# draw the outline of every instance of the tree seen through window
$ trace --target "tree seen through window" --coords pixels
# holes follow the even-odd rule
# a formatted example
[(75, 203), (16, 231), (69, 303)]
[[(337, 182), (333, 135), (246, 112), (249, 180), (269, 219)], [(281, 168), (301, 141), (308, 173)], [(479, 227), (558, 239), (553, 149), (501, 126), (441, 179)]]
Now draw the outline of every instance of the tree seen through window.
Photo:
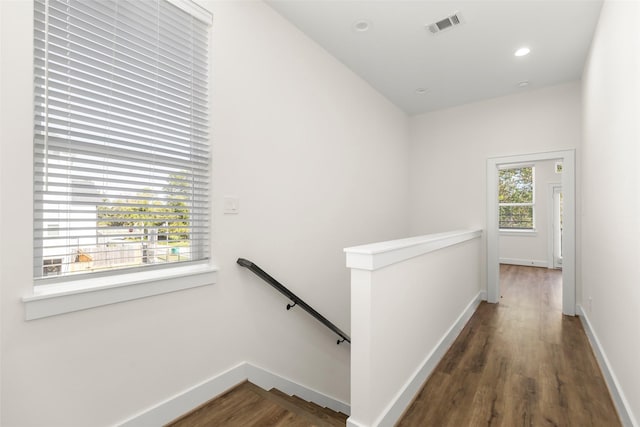
[(534, 230), (534, 166), (529, 167), (522, 167), (501, 169), (499, 172), (499, 189), (498, 193), (499, 211), (499, 229)]

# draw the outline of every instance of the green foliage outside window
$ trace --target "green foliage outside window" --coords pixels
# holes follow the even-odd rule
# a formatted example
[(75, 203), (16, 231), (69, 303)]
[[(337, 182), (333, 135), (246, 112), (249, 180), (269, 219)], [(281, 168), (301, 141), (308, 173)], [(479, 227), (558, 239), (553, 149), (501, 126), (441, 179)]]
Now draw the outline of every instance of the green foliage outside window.
[[(98, 228), (149, 230), (153, 229), (157, 230), (158, 240), (165, 240), (169, 242), (184, 242), (189, 240), (190, 226), (190, 211), (187, 203), (189, 199), (188, 187), (185, 176), (179, 175), (170, 175), (168, 185), (164, 190), (167, 194), (166, 201), (148, 200), (154, 195), (141, 193), (137, 195), (141, 199), (114, 200), (104, 199), (102, 205), (98, 206)], [(128, 240), (145, 240), (145, 236), (135, 232)]]
[(534, 167), (521, 167), (519, 168), (501, 169), (499, 172), (499, 190), (498, 194), (499, 210), (499, 229), (534, 229), (534, 211), (533, 207), (534, 197)]

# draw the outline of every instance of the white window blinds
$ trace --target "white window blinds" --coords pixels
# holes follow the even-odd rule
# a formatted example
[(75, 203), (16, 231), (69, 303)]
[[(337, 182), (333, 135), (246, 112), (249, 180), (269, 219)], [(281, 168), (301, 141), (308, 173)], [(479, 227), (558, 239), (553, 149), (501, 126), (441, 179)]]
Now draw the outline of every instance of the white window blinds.
[(196, 16), (166, 0), (35, 0), (34, 60), (35, 74), (34, 165), (34, 278), (134, 268), (155, 268), (169, 263), (202, 261), (208, 258), (209, 153), (208, 132), (208, 23)]

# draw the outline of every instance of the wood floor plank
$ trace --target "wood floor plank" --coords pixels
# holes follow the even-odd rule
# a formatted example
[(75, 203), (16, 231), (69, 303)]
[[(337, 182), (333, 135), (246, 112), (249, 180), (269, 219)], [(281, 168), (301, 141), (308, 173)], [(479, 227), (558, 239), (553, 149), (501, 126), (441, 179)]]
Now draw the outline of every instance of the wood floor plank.
[(306, 420), (307, 425), (316, 425), (319, 427), (330, 427), (345, 426), (346, 422), (346, 415), (338, 413), (326, 408), (322, 408), (317, 405), (299, 398), (296, 396), (291, 396), (277, 389), (272, 389), (268, 391), (260, 390), (260, 393), (266, 398), (276, 402), (288, 410)]
[[(621, 425), (606, 386), (579, 319), (562, 315), (561, 272), (531, 267), (501, 266), (501, 298), (499, 304), (481, 304), (397, 425), (405, 427), (524, 426), (579, 426), (616, 427)], [(297, 398), (274, 392), (275, 398), (267, 398), (271, 394), (250, 383), (244, 383), (172, 423), (171, 427), (192, 427), (217, 426), (242, 427), (257, 426), (302, 427), (333, 425), (344, 425), (345, 417), (340, 414), (336, 421), (331, 413), (308, 405)]]
[(170, 423), (165, 427), (329, 427), (346, 426), (346, 415), (312, 404), (294, 396), (289, 396), (276, 390), (267, 391), (249, 382), (244, 382), (218, 397), (208, 402)]
[(255, 385), (245, 382), (230, 391), (175, 421), (169, 424), (170, 427), (199, 427), (222, 426), (234, 427), (255, 426), (309, 426), (308, 422), (298, 422), (300, 418), (278, 404), (265, 399), (254, 389)]
[(403, 427), (462, 426), (597, 426), (616, 427), (621, 425), (607, 388), (579, 319), (562, 315), (562, 275), (560, 271), (541, 268), (516, 266), (501, 266), (501, 296), (499, 304), (482, 303), (416, 397), (397, 425)]

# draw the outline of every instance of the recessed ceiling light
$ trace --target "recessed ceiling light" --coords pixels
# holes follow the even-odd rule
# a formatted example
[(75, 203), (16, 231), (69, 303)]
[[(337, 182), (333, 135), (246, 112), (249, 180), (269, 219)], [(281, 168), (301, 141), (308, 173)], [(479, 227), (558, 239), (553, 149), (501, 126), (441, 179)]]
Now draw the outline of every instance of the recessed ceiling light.
[(517, 50), (516, 50), (514, 54), (516, 57), (520, 57), (528, 55), (530, 53), (530, 49), (527, 47), (522, 47)]
[(529, 81), (520, 81), (517, 85), (517, 86), (523, 88), (521, 87), (525, 87), (529, 85)]
[(369, 30), (371, 26), (371, 22), (364, 20), (360, 20), (356, 22), (355, 22), (353, 26), (354, 30), (358, 32), (365, 32)]
[(420, 87), (422, 88), (417, 88), (415, 91), (417, 94), (422, 95), (426, 94), (428, 91), (428, 89), (426, 88), (424, 88)]

